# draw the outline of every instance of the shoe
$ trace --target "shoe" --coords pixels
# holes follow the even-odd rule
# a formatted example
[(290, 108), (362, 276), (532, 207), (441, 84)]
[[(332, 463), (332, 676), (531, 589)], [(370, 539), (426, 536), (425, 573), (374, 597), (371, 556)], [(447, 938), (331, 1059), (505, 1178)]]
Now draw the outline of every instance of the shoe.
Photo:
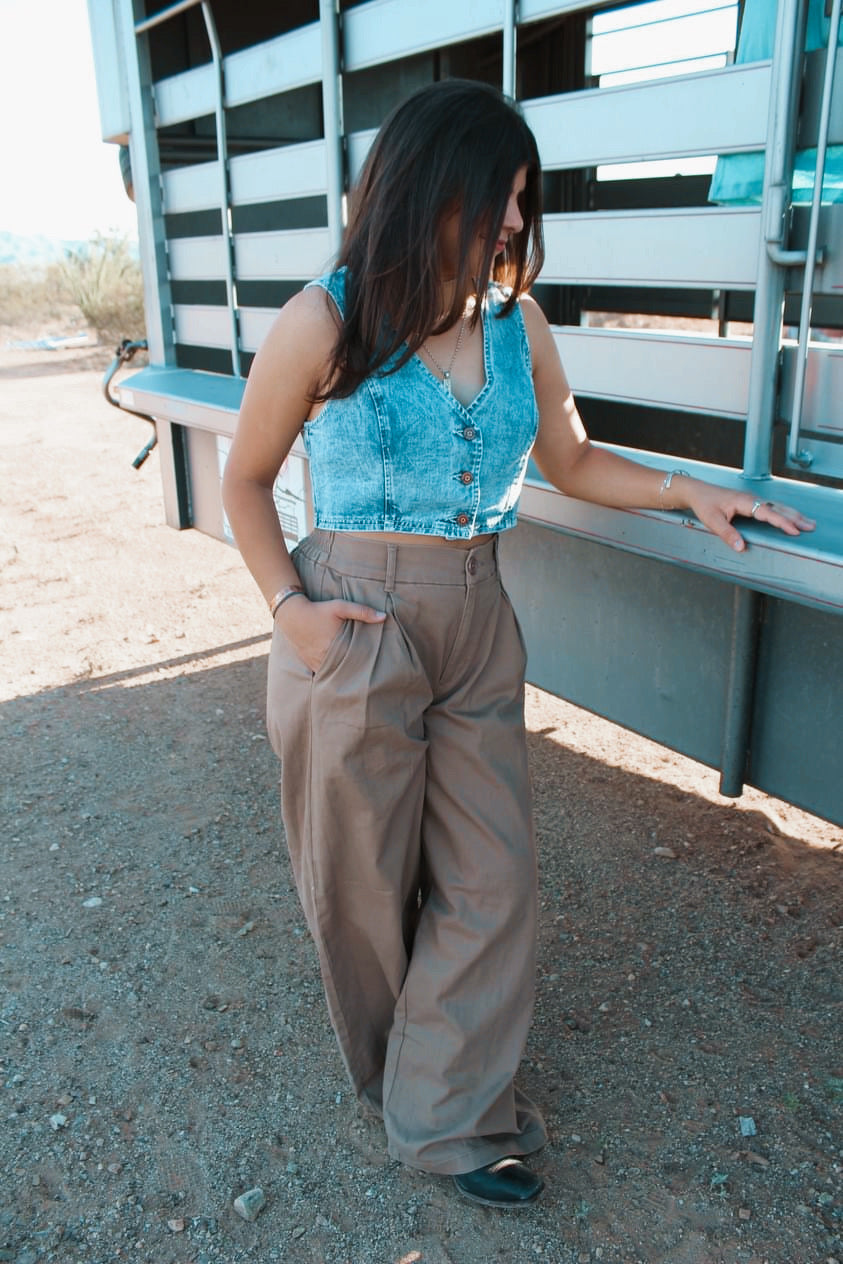
[(528, 1205), (538, 1197), (544, 1187), (544, 1181), (516, 1157), (506, 1157), (488, 1165), (467, 1173), (453, 1176), (453, 1180), (461, 1194), (469, 1200), (486, 1206), (502, 1208), (516, 1208)]

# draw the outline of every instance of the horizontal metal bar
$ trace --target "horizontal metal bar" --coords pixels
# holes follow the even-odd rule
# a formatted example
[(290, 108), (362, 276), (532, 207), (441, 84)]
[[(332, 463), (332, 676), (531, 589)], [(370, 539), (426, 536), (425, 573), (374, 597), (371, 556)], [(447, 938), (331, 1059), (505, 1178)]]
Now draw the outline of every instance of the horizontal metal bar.
[[(230, 108), (296, 89), (320, 81), (322, 72), (320, 27), (318, 22), (296, 29), (283, 35), (228, 55), (223, 60), (226, 88), (226, 106)], [(204, 65), (158, 81), (154, 86), (158, 126), (167, 126), (213, 113), (215, 84), (212, 65)]]
[(711, 208), (671, 211), (659, 210), (547, 215), (544, 220), (546, 260), (541, 280), (572, 284), (661, 286), (670, 287), (751, 289), (755, 286), (761, 213), (755, 208)]
[(242, 307), (240, 311), (240, 321), (241, 343), (244, 351), (251, 352), (256, 352), (265, 340), (271, 326), (278, 314), (277, 309)]
[(353, 71), (502, 30), (504, 15), (503, 0), (428, 0), (423, 4), (408, 4), (406, 0), (370, 0), (346, 10), (343, 17), (344, 72)]
[[(613, 510), (566, 497), (530, 473), (521, 500), (521, 518), (643, 556), (647, 556), (823, 610), (843, 614), (843, 510), (837, 490), (775, 478), (764, 481), (764, 499), (782, 499), (817, 519), (817, 531), (791, 539), (763, 524), (742, 521), (739, 525), (750, 546), (742, 553), (734, 552), (689, 516), (648, 511)], [(749, 486), (734, 470), (683, 460), (690, 472), (711, 481), (745, 490)], [(675, 458), (617, 448), (613, 449), (658, 469), (669, 469)]]
[(177, 2), (149, 18), (135, 24), (135, 34), (141, 34), (167, 21), (180, 13), (196, 6), (202, 0), (177, 0)]
[(617, 0), (520, 0), (518, 13), (520, 25), (532, 22), (585, 10), (589, 12), (612, 6)]
[(742, 419), (746, 416), (751, 350), (751, 342), (713, 338), (694, 338), (625, 330), (574, 328), (554, 328), (554, 338), (574, 394), (638, 404), (651, 407)]
[[(326, 194), (325, 141), (319, 140), (263, 150), (257, 153), (239, 155), (229, 160), (232, 206), (286, 200)], [(216, 161), (172, 169), (163, 173), (163, 192), (165, 208), (168, 213), (181, 213), (210, 208), (214, 205), (218, 179), (218, 170)]]
[(645, 83), (574, 92), (523, 102), (524, 115), (537, 138), (542, 164), (547, 170), (692, 156), (722, 154), (764, 148), (771, 76), (770, 62), (745, 65)]
[[(277, 232), (239, 233), (234, 240), (237, 281), (292, 279), (307, 280), (323, 271), (330, 261), (330, 236), (327, 228), (313, 228)], [(225, 243), (223, 237), (173, 238), (168, 244), (171, 278), (180, 281), (201, 281), (225, 279)]]
[(349, 134), (347, 140), (349, 177), (352, 184), (357, 180), (369, 151), (377, 133), (376, 128), (364, 131)]
[(313, 228), (277, 233), (255, 233), (238, 235), (235, 239), (235, 255), (238, 280), (307, 280), (324, 272), (331, 262), (331, 236), (328, 228)]

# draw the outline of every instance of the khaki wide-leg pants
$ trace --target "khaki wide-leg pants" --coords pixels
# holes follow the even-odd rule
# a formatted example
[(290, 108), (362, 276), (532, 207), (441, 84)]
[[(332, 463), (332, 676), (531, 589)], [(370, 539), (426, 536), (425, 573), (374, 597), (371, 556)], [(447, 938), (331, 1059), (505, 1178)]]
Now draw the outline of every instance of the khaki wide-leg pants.
[(346, 620), (315, 675), (301, 661), (278, 629), (273, 635), (268, 682), (268, 730), (282, 765), (282, 812), (298, 891), (318, 952), (332, 1023), (356, 1094), (384, 1116), (390, 1155), (423, 1170), (456, 1175), (505, 1156), (536, 1151), (546, 1140), (541, 1114), (513, 1084), (532, 1014), (536, 931), (536, 875), (523, 716), (524, 649), (518, 626), (498, 574), (496, 537), (470, 549), (425, 545), (416, 537), (401, 545), (316, 530), (292, 554), (310, 599), (346, 598), (388, 613), (381, 625)]

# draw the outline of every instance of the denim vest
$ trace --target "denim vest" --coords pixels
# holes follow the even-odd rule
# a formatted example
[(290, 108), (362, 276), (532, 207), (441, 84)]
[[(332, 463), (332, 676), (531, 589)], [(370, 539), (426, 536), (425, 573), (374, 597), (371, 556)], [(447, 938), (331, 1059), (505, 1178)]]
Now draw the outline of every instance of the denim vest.
[[(533, 387), (528, 337), (519, 305), (503, 320), (495, 317), (506, 299), (499, 288), (491, 285), (483, 311), (485, 384), (468, 408), (461, 404), (415, 354), (397, 373), (370, 375), (349, 398), (328, 400), (316, 418), (304, 424), (304, 443), (309, 457), (316, 526), (327, 530), (386, 531), (460, 538), (505, 530), (515, 525), (518, 501), (538, 424), (538, 410)], [(309, 283), (323, 287), (343, 314), (345, 291), (344, 268)]]

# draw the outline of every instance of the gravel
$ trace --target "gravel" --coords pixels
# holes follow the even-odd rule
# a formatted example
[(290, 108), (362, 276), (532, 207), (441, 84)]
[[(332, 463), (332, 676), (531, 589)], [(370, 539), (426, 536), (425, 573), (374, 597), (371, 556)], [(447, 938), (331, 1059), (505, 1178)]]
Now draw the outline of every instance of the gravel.
[(163, 525), (157, 453), (135, 474), (129, 462), (148, 437), (143, 421), (114, 412), (99, 397), (99, 361), (88, 352), (0, 351), (2, 488), (0, 635), (4, 784), (0, 903), (2, 1065), (0, 1261), (183, 1264), (284, 1261), (320, 1264), (585, 1264), (843, 1264), (841, 959), (843, 831), (753, 791), (735, 803), (718, 797), (714, 773), (531, 688), (528, 713), (541, 863), (542, 911), (537, 1012), (521, 1078), (546, 1111), (551, 1141), (537, 1161), (548, 1186), (532, 1210), (508, 1215), (460, 1202), (450, 1181), (407, 1170), (386, 1157), (381, 1127), (351, 1097), (324, 1013), (316, 961), (292, 887), (277, 808), (277, 769), (262, 726), (268, 619), (236, 552), (195, 532), (178, 533)]

